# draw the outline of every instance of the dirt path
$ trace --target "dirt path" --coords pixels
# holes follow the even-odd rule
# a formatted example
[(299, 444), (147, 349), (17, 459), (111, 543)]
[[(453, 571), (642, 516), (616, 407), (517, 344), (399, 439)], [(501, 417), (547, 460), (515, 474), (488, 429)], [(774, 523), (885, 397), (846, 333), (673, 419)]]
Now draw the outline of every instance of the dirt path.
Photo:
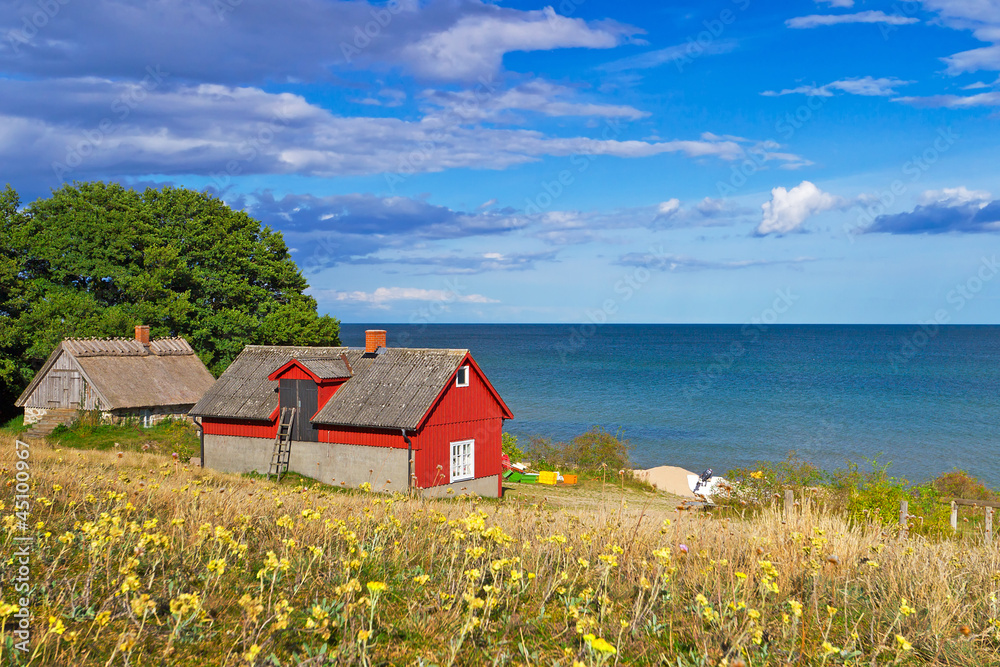
[(504, 502), (519, 502), (529, 504), (544, 503), (547, 508), (572, 510), (596, 510), (610, 513), (622, 511), (634, 514), (645, 512), (660, 514), (673, 513), (682, 501), (681, 497), (658, 491), (646, 491), (627, 486), (623, 489), (621, 485), (585, 480), (575, 485), (559, 485), (553, 486), (538, 484), (504, 483)]

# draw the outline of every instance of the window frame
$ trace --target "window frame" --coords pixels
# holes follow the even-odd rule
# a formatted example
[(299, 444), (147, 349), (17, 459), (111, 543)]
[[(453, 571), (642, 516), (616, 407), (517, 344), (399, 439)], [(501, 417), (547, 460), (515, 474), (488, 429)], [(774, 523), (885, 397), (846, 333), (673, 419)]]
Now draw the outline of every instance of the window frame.
[[(451, 442), (449, 449), (450, 459), (449, 482), (452, 483), (474, 479), (475, 477), (475, 439), (467, 439)], [(463, 452), (459, 449), (456, 454), (456, 448), (463, 448), (467, 446), (467, 450)], [(461, 468), (461, 474), (456, 475), (456, 468)], [(462, 459), (467, 459), (467, 463), (461, 463)], [(459, 465), (455, 464), (459, 461)]]
[[(456, 387), (468, 387), (470, 383), (470, 369), (469, 365), (465, 365), (458, 368), (456, 372)], [(464, 373), (464, 384), (461, 380)]]

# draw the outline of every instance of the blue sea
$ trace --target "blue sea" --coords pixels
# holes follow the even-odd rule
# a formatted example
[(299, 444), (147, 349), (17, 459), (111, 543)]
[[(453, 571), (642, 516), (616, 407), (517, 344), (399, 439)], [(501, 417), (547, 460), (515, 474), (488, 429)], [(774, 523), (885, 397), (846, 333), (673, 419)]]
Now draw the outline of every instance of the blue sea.
[(389, 346), (468, 348), (516, 416), (504, 428), (521, 438), (540, 436), (566, 441), (596, 425), (621, 434), (633, 444), (632, 461), (640, 468), (675, 464), (696, 472), (711, 467), (717, 474), (762, 460), (783, 460), (789, 452), (828, 471), (872, 459), (890, 464), (890, 474), (921, 482), (958, 467), (1000, 489), (1000, 326), (671, 325), (590, 325), (342, 324), (342, 343), (362, 347), (366, 328), (386, 328)]

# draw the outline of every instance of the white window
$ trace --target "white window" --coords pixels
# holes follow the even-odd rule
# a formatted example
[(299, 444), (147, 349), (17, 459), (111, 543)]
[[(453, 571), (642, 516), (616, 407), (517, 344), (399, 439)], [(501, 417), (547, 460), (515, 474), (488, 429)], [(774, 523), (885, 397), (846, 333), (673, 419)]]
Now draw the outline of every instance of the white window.
[(141, 423), (143, 428), (151, 428), (155, 423), (153, 415), (149, 410), (145, 409), (140, 412), (141, 419)]
[(473, 479), (475, 475), (474, 462), (474, 440), (465, 440), (451, 443), (451, 459), (450, 482), (454, 482), (469, 479)]
[(463, 366), (458, 369), (456, 376), (456, 387), (465, 387), (469, 386), (469, 366)]

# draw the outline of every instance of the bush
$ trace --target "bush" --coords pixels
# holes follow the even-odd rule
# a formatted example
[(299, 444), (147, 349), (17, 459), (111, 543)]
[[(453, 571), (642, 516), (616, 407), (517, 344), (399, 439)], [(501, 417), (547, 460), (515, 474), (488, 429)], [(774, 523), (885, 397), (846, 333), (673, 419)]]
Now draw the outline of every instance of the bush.
[(518, 440), (516, 436), (507, 432), (503, 432), (501, 441), (502, 443), (502, 453), (507, 455), (511, 462), (518, 462), (524, 458), (524, 452), (518, 447)]
[(795, 489), (820, 485), (827, 480), (827, 475), (814, 465), (799, 458), (795, 451), (790, 451), (783, 462), (759, 461), (752, 467), (736, 468), (729, 471), (726, 478), (738, 485), (740, 500), (763, 504), (769, 501), (776, 494), (780, 496), (783, 490), (789, 488)]
[(535, 437), (530, 439), (526, 452), (540, 469), (576, 469), (587, 472), (597, 472), (603, 468), (615, 472), (619, 470), (631, 471), (630, 453), (631, 446), (628, 440), (622, 438), (620, 433), (615, 436), (599, 426), (595, 426), (590, 430), (575, 438), (569, 443), (558, 442), (553, 443), (551, 439)]
[(964, 470), (956, 470), (942, 474), (933, 481), (932, 485), (941, 496), (951, 498), (958, 498), (970, 500), (997, 501), (1000, 496)]

